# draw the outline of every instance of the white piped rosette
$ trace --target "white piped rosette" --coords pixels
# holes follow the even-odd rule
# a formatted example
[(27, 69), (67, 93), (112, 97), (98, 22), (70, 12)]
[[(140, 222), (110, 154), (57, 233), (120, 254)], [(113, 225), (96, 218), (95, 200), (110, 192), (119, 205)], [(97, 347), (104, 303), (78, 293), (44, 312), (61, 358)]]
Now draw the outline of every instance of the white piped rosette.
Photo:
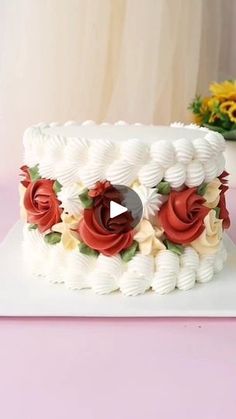
[(94, 258), (92, 258), (86, 255), (81, 253), (78, 249), (74, 249), (70, 254), (68, 258), (68, 268), (65, 274), (65, 283), (68, 288), (73, 289), (82, 289), (91, 287), (90, 280), (89, 276), (95, 264)]
[(124, 265), (120, 256), (119, 255), (111, 257), (105, 256), (100, 254), (97, 259), (95, 270), (92, 272), (91, 279), (91, 286), (94, 291), (99, 294), (107, 294), (118, 289), (119, 287), (118, 281), (124, 270)]
[(154, 259), (152, 256), (148, 256), (142, 255), (138, 253), (133, 258), (127, 265), (127, 270), (120, 279), (119, 284), (121, 292), (125, 295), (130, 296), (135, 296), (139, 294), (142, 294), (150, 288), (151, 282), (153, 276), (154, 270)]

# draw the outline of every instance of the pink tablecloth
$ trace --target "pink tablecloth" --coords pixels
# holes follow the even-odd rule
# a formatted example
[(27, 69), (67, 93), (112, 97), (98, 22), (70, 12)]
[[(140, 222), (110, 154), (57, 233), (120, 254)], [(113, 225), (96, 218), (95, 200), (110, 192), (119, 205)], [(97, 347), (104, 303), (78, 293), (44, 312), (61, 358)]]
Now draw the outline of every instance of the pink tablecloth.
[[(236, 320), (232, 319), (65, 319), (19, 319), (1, 319), (0, 328), (0, 418), (5, 419), (172, 419), (223, 419), (235, 419), (236, 415), (235, 392), (236, 384)], [(8, 228), (17, 218), (17, 194), (15, 188), (1, 187), (1, 199), (4, 204), (1, 209), (0, 239), (4, 236)], [(236, 191), (229, 191), (229, 203), (233, 224), (229, 233), (236, 243), (236, 204), (235, 199)]]

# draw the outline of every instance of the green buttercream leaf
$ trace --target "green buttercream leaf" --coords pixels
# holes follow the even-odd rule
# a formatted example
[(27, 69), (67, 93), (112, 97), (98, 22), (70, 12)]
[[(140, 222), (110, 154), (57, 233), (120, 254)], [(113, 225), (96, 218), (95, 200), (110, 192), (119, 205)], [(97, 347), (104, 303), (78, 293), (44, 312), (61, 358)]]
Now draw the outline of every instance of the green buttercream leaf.
[(60, 192), (62, 188), (62, 186), (58, 180), (55, 180), (54, 184), (53, 185), (53, 189), (56, 194)]
[(79, 195), (79, 197), (83, 206), (87, 209), (92, 207), (93, 201), (94, 200), (90, 197), (89, 197), (88, 193), (88, 189), (87, 189)]
[(121, 254), (120, 254), (123, 261), (127, 263), (128, 262), (133, 258), (138, 250), (138, 243), (135, 241), (134, 241), (131, 246), (127, 249), (121, 252)]
[(170, 241), (166, 239), (165, 241), (164, 239), (164, 243), (168, 250), (173, 251), (171, 252), (175, 253), (180, 256), (183, 252), (184, 251), (184, 247), (181, 245), (173, 243)]
[(60, 242), (61, 240), (61, 233), (57, 232), (52, 232), (47, 234), (44, 236), (44, 240), (47, 241), (45, 242), (51, 245), (54, 245)]
[(36, 166), (29, 168), (30, 177), (32, 182), (37, 181), (35, 180), (41, 179), (41, 177), (39, 173), (39, 167), (37, 164)]
[(225, 139), (230, 140), (236, 140), (236, 129), (231, 129), (233, 130), (225, 131), (221, 134), (223, 135)]
[(165, 181), (161, 181), (157, 186), (157, 192), (163, 195), (169, 195), (171, 191), (171, 187), (169, 182)]
[(216, 213), (216, 217), (219, 218), (220, 214), (220, 208), (219, 207), (215, 207), (214, 209)]
[(197, 191), (198, 195), (201, 195), (202, 196), (206, 193), (207, 183), (203, 183), (198, 187)]
[(31, 230), (29, 231), (34, 230), (38, 228), (37, 224), (30, 224), (28, 227), (28, 229)]
[(222, 133), (224, 132), (224, 128), (223, 128), (219, 126), (212, 125), (207, 123), (204, 123), (203, 126), (213, 131), (220, 132), (218, 133)]
[(79, 249), (80, 252), (88, 256), (90, 256), (97, 257), (99, 253), (97, 250), (91, 248), (84, 243), (83, 242), (78, 245)]

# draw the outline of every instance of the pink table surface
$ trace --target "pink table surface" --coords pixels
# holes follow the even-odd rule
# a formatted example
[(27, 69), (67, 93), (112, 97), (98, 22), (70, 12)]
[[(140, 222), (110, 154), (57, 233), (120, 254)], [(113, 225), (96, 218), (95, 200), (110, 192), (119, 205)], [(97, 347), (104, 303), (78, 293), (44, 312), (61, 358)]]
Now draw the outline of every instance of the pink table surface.
[[(232, 319), (65, 319), (29, 319), (17, 318), (13, 319), (1, 318), (0, 323), (0, 419), (7, 419), (174, 419), (236, 419), (236, 320)], [(18, 217), (16, 186), (0, 185), (2, 203), (0, 218), (0, 238), (3, 238), (8, 229)], [(229, 192), (229, 206), (233, 223), (229, 233), (236, 243), (236, 204), (235, 200), (236, 190)]]

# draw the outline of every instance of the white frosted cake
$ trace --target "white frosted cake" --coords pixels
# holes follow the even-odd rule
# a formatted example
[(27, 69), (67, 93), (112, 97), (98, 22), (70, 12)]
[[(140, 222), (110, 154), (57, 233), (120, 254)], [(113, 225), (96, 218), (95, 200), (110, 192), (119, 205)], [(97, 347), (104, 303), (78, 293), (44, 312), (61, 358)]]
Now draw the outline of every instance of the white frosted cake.
[(119, 290), (125, 295), (138, 295), (150, 290), (158, 294), (167, 294), (175, 289), (188, 290), (198, 283), (208, 282), (221, 270), (226, 259), (226, 252), (223, 242), (223, 231), (228, 228), (230, 223), (225, 201), (225, 193), (228, 188), (224, 156), (225, 140), (220, 134), (193, 125), (187, 126), (177, 123), (169, 127), (137, 124), (129, 125), (123, 122), (97, 125), (90, 120), (80, 124), (70, 122), (63, 125), (53, 124), (39, 124), (28, 129), (24, 135), (24, 164), (21, 169), (21, 211), (24, 222), (23, 247), (24, 263), (32, 276), (41, 276), (53, 283), (64, 283), (66, 287), (76, 290), (88, 288), (99, 294), (106, 294)]

